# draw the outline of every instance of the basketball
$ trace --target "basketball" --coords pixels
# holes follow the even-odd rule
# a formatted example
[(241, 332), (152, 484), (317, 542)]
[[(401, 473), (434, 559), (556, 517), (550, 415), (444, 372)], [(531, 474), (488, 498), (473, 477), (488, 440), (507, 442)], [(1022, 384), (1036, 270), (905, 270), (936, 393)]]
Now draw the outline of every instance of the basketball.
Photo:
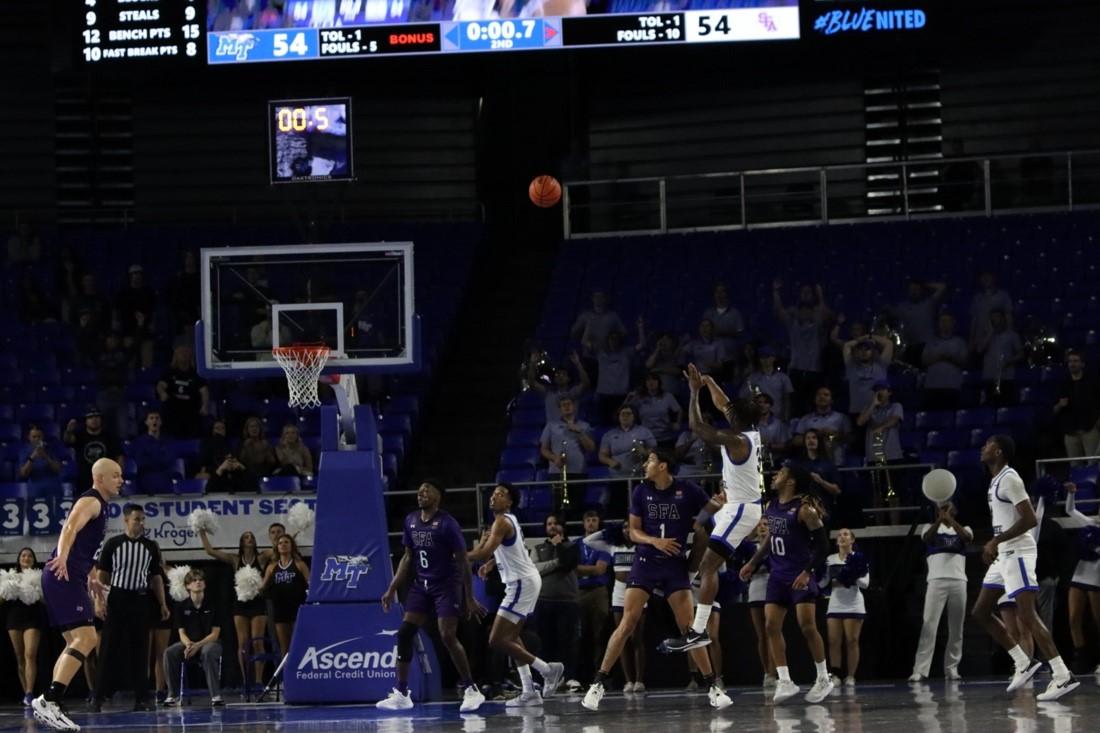
[(539, 175), (531, 181), (528, 191), (531, 202), (541, 208), (548, 208), (557, 204), (560, 200), (562, 191), (560, 183), (553, 176), (545, 175)]
[(954, 495), (956, 487), (956, 477), (947, 469), (934, 469), (926, 474), (922, 480), (922, 491), (929, 500), (937, 504), (941, 504), (947, 501)]

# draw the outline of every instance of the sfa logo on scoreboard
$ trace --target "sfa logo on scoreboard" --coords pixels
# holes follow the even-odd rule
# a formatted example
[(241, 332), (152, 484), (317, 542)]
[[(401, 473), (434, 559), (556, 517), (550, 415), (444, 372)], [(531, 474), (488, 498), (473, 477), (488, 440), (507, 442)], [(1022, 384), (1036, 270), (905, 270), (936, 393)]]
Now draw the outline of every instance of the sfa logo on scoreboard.
[(252, 33), (244, 33), (228, 32), (217, 34), (217, 45), (213, 52), (214, 56), (220, 58), (231, 58), (237, 61), (248, 61), (249, 52), (259, 43), (256, 35)]
[(818, 15), (815, 19), (813, 25), (815, 32), (828, 36), (843, 33), (869, 33), (895, 31), (919, 30), (927, 27), (927, 15), (922, 9), (888, 9), (882, 10), (869, 7), (862, 7), (858, 9), (831, 10)]

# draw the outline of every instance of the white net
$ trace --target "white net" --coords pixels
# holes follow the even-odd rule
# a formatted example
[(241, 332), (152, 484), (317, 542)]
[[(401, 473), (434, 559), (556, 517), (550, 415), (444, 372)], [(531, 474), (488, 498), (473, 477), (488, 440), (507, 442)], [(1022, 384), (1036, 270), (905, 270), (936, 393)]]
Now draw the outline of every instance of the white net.
[(314, 408), (320, 407), (321, 403), (318, 394), (318, 379), (324, 366), (330, 356), (330, 348), (322, 345), (311, 345), (309, 346), (293, 346), (276, 348), (272, 350), (273, 355), (283, 369), (287, 376), (289, 395), (289, 407)]

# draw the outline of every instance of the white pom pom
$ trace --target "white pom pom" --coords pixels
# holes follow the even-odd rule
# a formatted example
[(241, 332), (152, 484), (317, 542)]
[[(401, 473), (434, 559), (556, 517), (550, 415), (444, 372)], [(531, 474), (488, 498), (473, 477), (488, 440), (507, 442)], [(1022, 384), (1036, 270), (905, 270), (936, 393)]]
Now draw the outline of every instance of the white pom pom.
[(208, 535), (212, 535), (216, 534), (219, 527), (217, 516), (212, 512), (206, 509), (194, 509), (189, 517), (189, 525), (191, 530), (197, 534), (201, 531), (205, 531)]
[(42, 570), (31, 568), (18, 573), (18, 598), (25, 604), (32, 605), (41, 601), (43, 596), (42, 591)]
[(294, 535), (313, 526), (315, 519), (315, 512), (304, 502), (298, 502), (291, 506), (288, 513), (287, 524), (287, 529), (288, 533)]
[(12, 601), (17, 600), (19, 596), (20, 580), (18, 571), (12, 570), (0, 571), (0, 599), (7, 601)]
[(256, 598), (259, 594), (263, 584), (263, 580), (258, 570), (251, 566), (242, 566), (235, 574), (235, 589), (238, 600), (242, 602), (247, 602)]
[(191, 569), (188, 565), (174, 566), (168, 570), (169, 594), (172, 599), (178, 602), (182, 602), (190, 596), (185, 585), (185, 578)]

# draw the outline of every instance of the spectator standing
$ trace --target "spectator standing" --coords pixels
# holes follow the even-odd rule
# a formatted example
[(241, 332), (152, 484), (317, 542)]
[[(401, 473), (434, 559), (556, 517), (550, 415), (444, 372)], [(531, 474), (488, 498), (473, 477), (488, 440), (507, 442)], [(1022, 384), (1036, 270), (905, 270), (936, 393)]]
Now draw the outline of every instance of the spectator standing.
[(815, 393), (814, 410), (798, 419), (793, 429), (794, 435), (792, 439), (793, 446), (802, 447), (806, 433), (811, 430), (816, 430), (821, 439), (821, 451), (827, 454), (835, 465), (844, 465), (845, 449), (852, 431), (852, 427), (848, 416), (835, 410), (831, 388), (821, 386)]
[(531, 557), (542, 579), (542, 585), (535, 611), (535, 619), (539, 637), (545, 651), (543, 657), (547, 661), (563, 663), (567, 688), (572, 692), (579, 691), (580, 686), (576, 679), (576, 655), (580, 618), (578, 579), (576, 570), (580, 557), (580, 547), (567, 538), (564, 527), (557, 515), (551, 514), (543, 521), (547, 539), (530, 550)]
[(170, 297), (175, 328), (178, 330), (194, 323), (200, 317), (200, 304), (201, 280), (198, 265), (198, 255), (194, 250), (190, 249), (184, 251), (181, 257), (181, 269), (173, 278)]
[(170, 445), (162, 436), (162, 416), (158, 410), (150, 410), (146, 415), (144, 421), (146, 432), (130, 443), (130, 455), (136, 463), (139, 483), (154, 475), (163, 476), (171, 472), (178, 457)]
[(77, 487), (81, 492), (92, 485), (92, 465), (101, 458), (111, 458), (122, 466), (123, 460), (121, 445), (117, 438), (104, 428), (102, 415), (97, 407), (91, 406), (84, 415), (84, 427), (78, 430), (76, 418), (71, 419), (66, 426), (63, 438), (64, 443), (73, 449), (75, 457), (76, 481)]
[(204, 438), (200, 446), (199, 463), (200, 467), (194, 478), (207, 480), (206, 492), (210, 493), (225, 492), (229, 493), (255, 491), (257, 487), (256, 479), (244, 466), (230, 447), (227, 438), (227, 427), (225, 421), (220, 419), (213, 422), (210, 435)]
[(83, 309), (89, 313), (92, 323), (102, 332), (111, 327), (111, 306), (107, 299), (99, 292), (97, 282), (94, 274), (90, 272), (83, 272), (80, 277), (78, 292), (74, 299), (74, 308), (78, 313)]
[(704, 319), (699, 323), (696, 337), (688, 340), (681, 348), (680, 355), (681, 366), (694, 363), (701, 373), (711, 375), (720, 378), (725, 368), (725, 364), (728, 359), (727, 354), (722, 342), (716, 338), (714, 323), (708, 319)]
[(773, 413), (774, 402), (770, 394), (760, 392), (754, 400), (760, 409), (760, 417), (757, 423), (757, 429), (760, 435), (761, 451), (765, 471), (771, 470), (786, 452), (790, 442), (790, 434), (789, 425)]
[[(839, 477), (826, 440), (826, 436), (822, 430), (817, 428), (808, 428), (801, 436), (800, 449), (787, 463), (805, 471), (814, 484), (832, 522), (846, 525), (849, 518), (859, 518), (859, 506), (846, 506), (851, 503), (843, 500)], [(838, 504), (844, 504), (844, 511), (833, 511), (833, 507)], [(848, 516), (854, 511), (854, 517)]]
[(164, 660), (169, 686), (169, 696), (165, 701), (165, 705), (174, 705), (179, 703), (181, 665), (187, 660), (197, 658), (201, 661), (213, 707), (224, 705), (220, 692), (220, 677), (222, 650), (220, 634), (223, 623), (215, 608), (205, 596), (205, 576), (201, 569), (192, 569), (184, 578), (189, 597), (175, 606), (174, 624), (179, 633), (179, 641), (167, 648), (164, 654)]
[(885, 380), (888, 375), (888, 367), (893, 359), (894, 343), (884, 336), (873, 335), (859, 340), (850, 340), (844, 344), (843, 352), (849, 391), (849, 414), (860, 415), (873, 400), (874, 385)]
[(775, 351), (769, 346), (763, 346), (757, 352), (760, 367), (747, 377), (738, 395), (747, 399), (754, 398), (757, 394), (766, 393), (772, 397), (774, 414), (785, 421), (790, 418), (794, 389), (792, 378), (777, 369)]
[(571, 379), (568, 367), (560, 365), (553, 369), (552, 386), (545, 385), (537, 375), (536, 370), (539, 362), (542, 358), (542, 352), (533, 352), (528, 360), (527, 383), (531, 389), (544, 396), (547, 424), (560, 419), (559, 402), (563, 397), (568, 397), (578, 404), (581, 397), (591, 386), (591, 381), (579, 355), (575, 352), (571, 353), (570, 360), (578, 374), (579, 383), (573, 386)]
[(866, 428), (865, 449), (866, 460), (868, 464), (898, 461), (904, 458), (900, 442), (900, 426), (904, 417), (903, 405), (891, 401), (892, 389), (889, 381), (879, 380), (873, 386), (873, 399), (864, 409), (857, 420), (859, 425)]
[(635, 354), (640, 351), (644, 342), (644, 323), (640, 317), (637, 322), (638, 332), (638, 343), (632, 347), (625, 345), (622, 332), (612, 331), (608, 336), (606, 342), (596, 348), (596, 358), (598, 365), (596, 391), (597, 412), (600, 424), (608, 424), (612, 422), (618, 409), (623, 403), (630, 388), (632, 364)]
[(601, 440), (598, 457), (601, 463), (608, 466), (611, 476), (618, 478), (626, 478), (640, 475), (639, 471), (642, 464), (657, 444), (656, 438), (649, 429), (639, 424), (635, 408), (629, 405), (624, 405), (617, 411), (618, 426), (605, 433)]
[(75, 305), (80, 293), (80, 281), (84, 269), (83, 265), (76, 256), (72, 246), (65, 245), (60, 248), (57, 259), (57, 265), (54, 275), (54, 283), (61, 297), (61, 315), (63, 321), (70, 324), (74, 323)]
[[(826, 326), (831, 314), (826, 304), (822, 285), (801, 285), (797, 304), (791, 308), (785, 307), (782, 300), (782, 280), (775, 279), (772, 288), (772, 304), (774, 316), (788, 331), (790, 350), (789, 373), (794, 389), (794, 415), (808, 411), (815, 390), (823, 383), (822, 364), (822, 353), (826, 343)], [(791, 412), (784, 412), (780, 400), (776, 399), (777, 413), (786, 419)]]
[(61, 463), (54, 449), (47, 444), (44, 433), (38, 425), (31, 425), (27, 432), (27, 442), (20, 450), (17, 470), (20, 481), (27, 482), (30, 495), (36, 497), (61, 497)]
[(141, 366), (146, 369), (153, 364), (153, 337), (157, 298), (156, 292), (145, 284), (143, 267), (139, 264), (132, 264), (128, 270), (128, 285), (119, 293), (115, 303), (115, 315), (118, 327), (123, 336), (123, 345), (139, 356)]
[(238, 457), (241, 464), (257, 479), (271, 474), (278, 464), (273, 448), (264, 435), (262, 423), (258, 417), (252, 416), (247, 419), (243, 428), (242, 441)]
[(275, 475), (285, 475), (305, 477), (313, 475), (314, 471), (313, 457), (309, 449), (301, 440), (299, 428), (295, 424), (289, 423), (282, 428), (280, 440), (275, 449), (275, 453), (279, 467), (275, 470)]
[[(689, 429), (682, 432), (678, 437), (675, 447), (675, 455), (677, 462), (677, 476), (682, 477), (688, 477), (715, 474), (720, 471), (721, 459), (719, 449), (706, 443), (699, 434)], [(713, 418), (709, 412), (701, 412), (702, 422), (708, 425), (713, 425)]]
[(662, 390), (671, 394), (675, 394), (682, 384), (682, 368), (680, 364), (678, 348), (672, 333), (662, 332), (658, 336), (653, 350), (646, 359), (645, 368), (648, 374), (656, 375), (659, 379)]
[[(576, 573), (578, 577), (580, 624), (580, 650), (591, 650), (587, 659), (578, 659), (578, 665), (583, 664), (583, 669), (578, 669), (578, 676), (587, 681), (598, 667), (601, 660), (606, 628), (610, 615), (610, 601), (608, 592), (609, 574), (612, 558), (609, 552), (591, 546), (585, 539), (579, 541), (580, 555)], [(584, 538), (601, 531), (601, 519), (598, 512), (590, 510), (583, 514)]]
[(1053, 410), (1062, 433), (1067, 458), (1100, 455), (1100, 385), (1095, 378), (1085, 372), (1085, 358), (1081, 351), (1071, 350), (1066, 353), (1066, 377), (1061, 383)]
[(945, 284), (941, 282), (924, 282), (914, 279), (907, 283), (907, 298), (894, 307), (907, 346), (904, 354), (898, 355), (907, 363), (913, 365), (920, 364), (924, 348), (933, 338), (937, 312), (946, 290)]
[(715, 336), (724, 348), (724, 352), (730, 359), (736, 352), (737, 341), (744, 330), (744, 321), (739, 310), (729, 304), (728, 290), (725, 284), (719, 283), (714, 286), (712, 294), (713, 304), (702, 313), (702, 320), (708, 320), (713, 324)]
[(659, 447), (668, 448), (674, 446), (680, 427), (682, 412), (680, 405), (672, 394), (664, 390), (662, 380), (659, 374), (651, 372), (645, 376), (643, 391), (639, 394), (628, 395), (627, 403), (635, 408), (641, 425), (649, 429), (657, 441)]
[(545, 426), (540, 437), (540, 451), (543, 458), (548, 462), (550, 476), (560, 476), (564, 467), (570, 479), (583, 479), (587, 472), (587, 455), (595, 450), (595, 444), (591, 437), (591, 426), (586, 422), (576, 420), (576, 403), (570, 397), (562, 397), (559, 403), (560, 419)]
[(970, 333), (969, 344), (972, 352), (981, 353), (985, 350), (982, 346), (993, 332), (992, 319), (992, 312), (999, 309), (1004, 315), (1007, 327), (1011, 329), (1013, 321), (1013, 305), (1010, 295), (1005, 291), (997, 287), (996, 278), (992, 272), (987, 271), (980, 274), (978, 280), (978, 289), (972, 299), (970, 311)]
[(206, 381), (196, 372), (193, 350), (189, 345), (180, 345), (175, 347), (170, 365), (156, 385), (156, 389), (163, 413), (164, 423), (164, 430), (169, 436), (180, 439), (189, 439), (198, 438), (202, 435), (203, 418), (209, 415), (209, 403), (210, 393)]
[(609, 334), (614, 330), (625, 334), (626, 328), (618, 314), (609, 308), (607, 292), (602, 289), (594, 289), (591, 298), (592, 308), (583, 311), (579, 314), (570, 331), (571, 338), (579, 340), (584, 348), (586, 354), (592, 354), (599, 345), (605, 343)]
[(1015, 365), (1024, 358), (1022, 344), (1018, 334), (1011, 328), (1006, 312), (995, 308), (990, 314), (990, 322), (991, 330), (978, 345), (978, 350), (982, 357), (983, 400), (986, 405), (993, 406), (1013, 405), (1017, 403), (1017, 394), (1015, 380)]
[(965, 548), (973, 539), (973, 530), (957, 521), (955, 505), (949, 502), (937, 508), (936, 521), (921, 528), (921, 536), (926, 546), (928, 572), (921, 633), (910, 682), (921, 682), (929, 678), (938, 627), (945, 607), (948, 615), (948, 635), (944, 653), (944, 676), (947, 681), (960, 680), (958, 666), (962, 658), (964, 627), (967, 597), (965, 563)]
[(110, 588), (106, 603), (96, 599), (96, 615), (104, 620), (98, 672), (93, 708), (99, 713), (103, 702), (116, 688), (118, 681), (114, 676), (122, 669), (128, 669), (132, 675), (136, 710), (151, 710), (148, 669), (149, 647), (149, 593), (153, 594), (159, 607), (161, 620), (171, 616), (165, 598), (165, 591), (160, 573), (161, 553), (156, 543), (144, 536), (145, 511), (138, 504), (128, 504), (123, 511), (125, 529), (123, 533), (110, 538), (103, 545), (97, 565), (99, 581)]
[(936, 335), (926, 344), (922, 353), (921, 362), (927, 370), (923, 384), (924, 410), (957, 410), (962, 404), (961, 396), (963, 381), (963, 371), (968, 361), (967, 343), (955, 333), (955, 319), (950, 313), (941, 313), (938, 319)]

